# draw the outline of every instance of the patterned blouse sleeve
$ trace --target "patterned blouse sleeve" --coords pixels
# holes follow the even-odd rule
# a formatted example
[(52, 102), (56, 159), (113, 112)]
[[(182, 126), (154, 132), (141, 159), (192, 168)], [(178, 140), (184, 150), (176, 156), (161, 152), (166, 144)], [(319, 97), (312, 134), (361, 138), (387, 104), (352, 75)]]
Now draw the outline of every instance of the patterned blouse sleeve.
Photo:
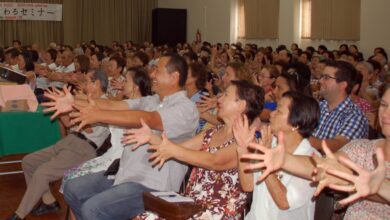
[(344, 146), (340, 151), (345, 153), (346, 154), (350, 160), (362, 167), (366, 166), (365, 160), (366, 162), (366, 157), (371, 150), (373, 146), (373, 142), (366, 139), (356, 139), (358, 140), (353, 140)]

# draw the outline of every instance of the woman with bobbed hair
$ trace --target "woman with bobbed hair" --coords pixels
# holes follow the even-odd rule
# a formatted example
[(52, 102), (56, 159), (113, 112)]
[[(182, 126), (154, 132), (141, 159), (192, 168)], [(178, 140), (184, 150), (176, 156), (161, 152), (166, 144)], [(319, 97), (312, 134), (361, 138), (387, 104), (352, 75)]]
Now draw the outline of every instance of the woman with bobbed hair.
[[(163, 135), (162, 139), (158, 136), (152, 134), (150, 129), (145, 123), (141, 129), (132, 129), (133, 137), (129, 136), (127, 140), (132, 142), (137, 141), (137, 145), (143, 144), (147, 142), (138, 142), (138, 140), (145, 140), (144, 137), (148, 137), (146, 141), (151, 144), (148, 150), (155, 151), (151, 156), (151, 165), (155, 165), (161, 168), (168, 160), (177, 160), (190, 165), (194, 166), (189, 179), (184, 195), (193, 198), (197, 204), (202, 205), (205, 209), (191, 218), (196, 219), (241, 219), (248, 200), (248, 195), (242, 191), (238, 178), (238, 172), (237, 168), (238, 160), (236, 154), (237, 145), (233, 135), (233, 126), (237, 118), (244, 116), (248, 119), (248, 124), (251, 124), (262, 110), (264, 99), (264, 93), (262, 88), (253, 84), (243, 80), (237, 81), (233, 80), (218, 100), (218, 116), (222, 119), (224, 123), (210, 129), (206, 130), (194, 137), (180, 144), (175, 144), (169, 140)], [(148, 213), (140, 216), (141, 219), (154, 219), (157, 217)]]
[[(123, 128), (115, 126), (110, 126), (111, 139), (111, 143), (112, 147), (106, 152), (102, 155), (98, 157), (88, 161), (75, 168), (68, 170), (65, 174), (63, 179), (63, 183), (61, 187), (61, 192), (66, 182), (72, 179), (89, 174), (99, 172), (107, 169), (108, 167), (113, 161), (121, 156), (124, 146), (119, 140), (120, 140), (125, 130)], [(140, 67), (133, 67), (127, 71), (126, 75), (126, 79), (124, 87), (124, 96), (130, 99), (136, 99), (153, 94), (151, 90), (152, 83), (148, 73), (144, 68)]]
[[(307, 88), (307, 84), (308, 86), (307, 80), (304, 80), (302, 76), (300, 78), (300, 75), (295, 71), (291, 71), (290, 69), (290, 72), (284, 71), (286, 72), (283, 72), (276, 78), (275, 83), (275, 87), (273, 90), (271, 95), (273, 100), (277, 103), (282, 97), (284, 93), (288, 92), (289, 91), (295, 91), (306, 95), (311, 96), (311, 90)], [(265, 122), (269, 122), (270, 116), (271, 111), (267, 109), (264, 109), (260, 116), (261, 121)]]
[[(186, 92), (187, 90), (187, 95), (191, 100), (192, 102), (196, 103), (200, 101), (202, 97), (206, 96), (210, 95), (209, 94), (206, 88), (205, 88), (207, 80), (207, 72), (206, 68), (202, 63), (198, 62), (191, 62), (189, 65), (188, 74), (185, 86)], [(196, 133), (198, 133), (203, 130), (206, 124), (206, 121), (202, 119), (199, 120), (199, 125), (196, 131)]]
[[(315, 187), (311, 185), (311, 181), (283, 171), (278, 171), (271, 173), (264, 172), (254, 169), (250, 169), (251, 173), (246, 169), (251, 160), (257, 161), (260, 154), (256, 152), (257, 148), (262, 150), (275, 147), (277, 145), (283, 145), (287, 153), (295, 155), (305, 155), (310, 156), (314, 154), (320, 154), (310, 144), (308, 138), (316, 127), (320, 116), (320, 110), (317, 101), (313, 98), (294, 91), (290, 91), (283, 94), (282, 98), (278, 102), (278, 106), (276, 110), (271, 113), (270, 124), (268, 128), (263, 128), (261, 134), (261, 139), (259, 144), (253, 143), (254, 130), (249, 128), (245, 118), (236, 123), (234, 129), (234, 135), (237, 142), (240, 147), (237, 148), (237, 161), (239, 161), (239, 172), (240, 182), (243, 190), (249, 192), (253, 191), (253, 198), (250, 211), (245, 218), (250, 220), (261, 219), (314, 219), (315, 202), (311, 199), (315, 191)], [(274, 138), (277, 134), (278, 138)]]
[(237, 62), (229, 62), (227, 65), (224, 76), (222, 78), (222, 88), (223, 90), (227, 88), (232, 80), (245, 80), (249, 82), (252, 82), (252, 76), (249, 71), (245, 66), (243, 63)]

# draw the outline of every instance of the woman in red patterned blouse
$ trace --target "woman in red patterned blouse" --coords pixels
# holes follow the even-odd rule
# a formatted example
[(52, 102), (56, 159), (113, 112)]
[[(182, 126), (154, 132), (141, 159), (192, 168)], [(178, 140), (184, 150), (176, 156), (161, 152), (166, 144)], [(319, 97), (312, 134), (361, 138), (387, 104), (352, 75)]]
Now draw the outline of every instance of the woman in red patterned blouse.
[[(162, 139), (156, 135), (152, 135), (150, 130), (145, 123), (142, 128), (132, 130), (130, 135), (124, 138), (126, 141), (142, 143), (149, 142), (151, 143), (150, 149), (155, 151), (151, 156), (152, 164), (161, 167), (167, 160), (174, 159), (194, 166), (184, 194), (194, 199), (196, 203), (200, 204), (205, 208), (203, 212), (197, 214), (192, 218), (199, 219), (241, 219), (245, 207), (247, 203), (247, 194), (241, 190), (238, 176), (236, 150), (236, 144), (233, 135), (233, 125), (238, 118), (246, 115), (251, 124), (262, 111), (264, 99), (264, 93), (261, 88), (246, 81), (232, 81), (232, 83), (218, 100), (218, 116), (224, 123), (201, 133), (191, 139), (179, 144), (172, 143), (163, 135)], [(139, 217), (145, 219), (155, 219), (158, 217), (150, 213), (145, 213)]]

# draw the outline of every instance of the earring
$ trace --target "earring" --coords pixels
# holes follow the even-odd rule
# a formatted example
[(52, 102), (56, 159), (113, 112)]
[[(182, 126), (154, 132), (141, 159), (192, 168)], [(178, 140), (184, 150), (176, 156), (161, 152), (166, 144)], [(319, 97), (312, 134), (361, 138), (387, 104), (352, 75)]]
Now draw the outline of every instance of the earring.
[(298, 130), (298, 127), (293, 127), (291, 130), (294, 132)]

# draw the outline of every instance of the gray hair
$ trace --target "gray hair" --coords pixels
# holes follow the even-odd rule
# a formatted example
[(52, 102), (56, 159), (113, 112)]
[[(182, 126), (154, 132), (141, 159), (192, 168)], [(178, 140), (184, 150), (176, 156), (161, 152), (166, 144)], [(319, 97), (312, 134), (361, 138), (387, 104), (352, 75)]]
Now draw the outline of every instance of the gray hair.
[(374, 68), (372, 64), (366, 61), (362, 61), (362, 62), (357, 63), (361, 65), (363, 65), (371, 74), (374, 70)]
[(105, 72), (101, 69), (94, 69), (96, 70), (92, 70), (93, 74), (91, 78), (93, 82), (97, 80), (101, 81), (100, 82), (101, 90), (105, 93), (106, 93), (108, 86), (108, 78)]

